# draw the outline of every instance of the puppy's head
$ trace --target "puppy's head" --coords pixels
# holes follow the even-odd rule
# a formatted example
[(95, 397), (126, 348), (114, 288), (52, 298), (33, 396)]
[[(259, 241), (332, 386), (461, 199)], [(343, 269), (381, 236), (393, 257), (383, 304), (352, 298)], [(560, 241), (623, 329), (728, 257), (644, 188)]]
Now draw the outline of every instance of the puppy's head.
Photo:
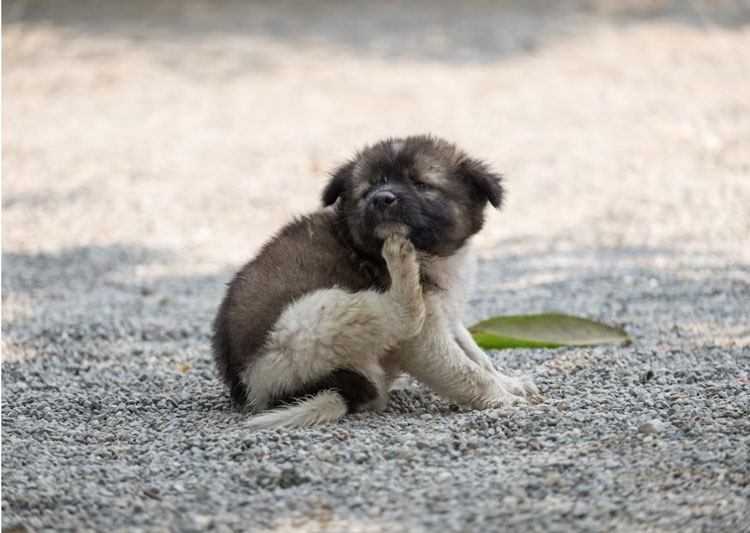
[(322, 195), (323, 206), (335, 204), (351, 237), (359, 248), (374, 255), (379, 255), (383, 240), (390, 232), (406, 233), (417, 249), (435, 255), (448, 256), (463, 245), (467, 239), (481, 229), (484, 219), (483, 212), (487, 202), (499, 208), (503, 195), (499, 174), (492, 173), (485, 164), (468, 156), (455, 146), (441, 139), (428, 136), (414, 136), (406, 138), (389, 139), (367, 147), (334, 172)]

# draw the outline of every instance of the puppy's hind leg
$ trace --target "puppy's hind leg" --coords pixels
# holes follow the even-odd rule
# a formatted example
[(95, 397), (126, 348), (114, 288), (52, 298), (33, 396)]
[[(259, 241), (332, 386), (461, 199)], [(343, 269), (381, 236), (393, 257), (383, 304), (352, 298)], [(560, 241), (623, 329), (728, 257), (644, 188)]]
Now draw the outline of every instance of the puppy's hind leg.
[(347, 412), (383, 407), (386, 401), (390, 379), (383, 366), (385, 354), (405, 339), (415, 336), (422, 328), (425, 312), (419, 280), (419, 269), (413, 245), (402, 237), (394, 237), (386, 240), (382, 251), (393, 280), (388, 292), (366, 291), (351, 293), (338, 289), (324, 289), (306, 295), (288, 307), (274, 326), (267, 342), (264, 355), (242, 374), (248, 392), (249, 403), (256, 411), (291, 401), (299, 402), (251, 419), (250, 426), (259, 427), (300, 426), (335, 420)]
[(391, 286), (387, 295), (392, 299), (398, 315), (403, 321), (393, 330), (398, 336), (397, 342), (417, 335), (422, 329), (425, 318), (425, 309), (420, 278), (419, 265), (415, 248), (408, 239), (398, 234), (394, 234), (385, 239), (382, 251), (391, 279)]

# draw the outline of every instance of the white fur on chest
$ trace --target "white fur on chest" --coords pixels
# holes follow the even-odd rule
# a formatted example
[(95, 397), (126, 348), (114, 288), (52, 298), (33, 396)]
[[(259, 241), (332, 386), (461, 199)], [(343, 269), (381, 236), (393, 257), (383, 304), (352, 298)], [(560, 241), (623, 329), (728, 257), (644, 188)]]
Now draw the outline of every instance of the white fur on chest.
[(473, 291), (477, 267), (476, 262), (476, 256), (470, 244), (466, 243), (462, 248), (452, 255), (448, 257), (420, 256), (421, 274), (437, 286), (429, 291), (431, 296), (425, 302), (438, 302), (444, 312), (452, 318), (460, 320), (463, 314), (464, 306)]

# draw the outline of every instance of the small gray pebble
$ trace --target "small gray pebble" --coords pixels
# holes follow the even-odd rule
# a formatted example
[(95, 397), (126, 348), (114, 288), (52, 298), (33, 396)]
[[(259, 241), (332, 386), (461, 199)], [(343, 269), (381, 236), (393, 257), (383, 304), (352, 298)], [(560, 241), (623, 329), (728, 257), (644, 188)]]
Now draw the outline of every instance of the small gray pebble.
[(661, 420), (657, 419), (653, 419), (638, 425), (638, 432), (648, 435), (662, 432), (665, 428), (665, 424)]

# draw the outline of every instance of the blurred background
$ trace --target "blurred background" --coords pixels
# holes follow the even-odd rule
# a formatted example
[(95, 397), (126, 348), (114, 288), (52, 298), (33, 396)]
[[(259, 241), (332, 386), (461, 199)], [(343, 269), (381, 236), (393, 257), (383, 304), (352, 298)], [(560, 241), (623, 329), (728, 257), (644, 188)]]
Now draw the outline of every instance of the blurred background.
[(3, 248), (15, 252), (51, 252), (80, 245), (129, 244), (175, 250), (191, 261), (237, 266), (290, 216), (315, 209), (327, 171), (364, 144), (388, 136), (430, 132), (453, 140), (507, 175), (508, 202), (502, 213), (493, 214), (478, 244), (485, 249), (528, 245), (541, 238), (552, 245), (659, 245), (705, 246), (747, 257), (750, 187), (750, 4), (746, 1), (611, 0), (434, 2), (222, 1), (10, 1), (3, 2)]

